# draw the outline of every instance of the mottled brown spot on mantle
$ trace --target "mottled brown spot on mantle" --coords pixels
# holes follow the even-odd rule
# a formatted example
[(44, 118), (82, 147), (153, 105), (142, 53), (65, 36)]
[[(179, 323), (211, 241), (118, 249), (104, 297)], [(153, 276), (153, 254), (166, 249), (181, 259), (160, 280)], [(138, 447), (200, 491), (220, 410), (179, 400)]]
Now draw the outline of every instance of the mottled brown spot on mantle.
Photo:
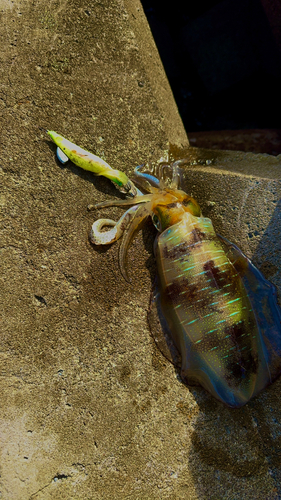
[(256, 374), (258, 370), (258, 357), (252, 343), (252, 335), (254, 335), (255, 329), (253, 324), (242, 321), (242, 322), (229, 326), (224, 329), (225, 334), (230, 336), (229, 340), (235, 347), (232, 352), (232, 356), (228, 358), (226, 366), (226, 373), (225, 377), (229, 385), (236, 387), (249, 379), (252, 374)]
[(186, 242), (185, 241), (169, 249), (168, 248), (167, 246), (164, 246), (163, 251), (163, 256), (164, 258), (168, 258), (172, 260), (176, 260), (179, 258), (181, 258), (190, 254), (190, 245)]
[[(172, 301), (173, 304), (178, 303), (182, 301), (182, 297), (180, 294), (183, 292), (187, 291), (190, 287), (188, 279), (184, 278), (180, 280), (177, 280), (174, 282), (168, 285), (167, 286), (164, 291), (164, 299), (169, 299), (167, 300)], [(195, 289), (194, 292), (195, 294)]]
[(219, 285), (220, 277), (220, 269), (216, 267), (213, 260), (209, 260), (211, 261), (207, 261), (203, 266), (203, 269), (205, 272), (208, 279), (212, 280), (211, 282), (211, 286), (215, 286), (218, 289), (222, 287)]
[(235, 298), (239, 296), (242, 292), (241, 283), (241, 278), (237, 273), (235, 269), (229, 261), (228, 265), (221, 267), (216, 267), (213, 260), (209, 260), (204, 264), (203, 268), (205, 272), (207, 277), (210, 281), (210, 286), (217, 289), (223, 289), (227, 285), (232, 285), (227, 288), (227, 292), (231, 294)]
[(196, 243), (206, 241), (210, 241), (217, 240), (217, 236), (215, 234), (208, 232), (205, 233), (205, 232), (200, 229), (196, 227), (191, 231), (191, 243)]

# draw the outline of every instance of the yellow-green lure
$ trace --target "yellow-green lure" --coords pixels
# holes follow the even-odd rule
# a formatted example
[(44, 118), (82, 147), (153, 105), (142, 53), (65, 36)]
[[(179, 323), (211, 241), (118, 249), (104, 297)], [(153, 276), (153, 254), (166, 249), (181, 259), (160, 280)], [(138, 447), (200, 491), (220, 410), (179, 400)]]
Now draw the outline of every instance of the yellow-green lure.
[(92, 172), (98, 176), (104, 176), (111, 180), (121, 192), (133, 197), (137, 194), (138, 190), (130, 180), (125, 173), (115, 169), (113, 169), (103, 160), (99, 157), (87, 151), (76, 145), (54, 131), (48, 131), (49, 135), (58, 147), (57, 154), (59, 160), (64, 164), (69, 159), (76, 165), (84, 169)]

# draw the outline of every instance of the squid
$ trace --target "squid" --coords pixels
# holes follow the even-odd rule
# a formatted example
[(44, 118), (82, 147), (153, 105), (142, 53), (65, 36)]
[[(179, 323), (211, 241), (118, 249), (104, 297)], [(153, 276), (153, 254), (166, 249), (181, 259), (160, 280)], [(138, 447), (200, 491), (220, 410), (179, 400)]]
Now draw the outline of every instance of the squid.
[[(157, 276), (152, 290), (148, 318), (151, 333), (163, 354), (180, 369), (181, 378), (186, 385), (200, 385), (219, 401), (232, 408), (238, 408), (244, 405), (275, 381), (281, 372), (281, 312), (278, 304), (276, 288), (261, 273), (236, 245), (216, 233), (210, 219), (203, 216), (199, 204), (180, 188), (181, 166), (187, 160), (178, 160), (171, 165), (159, 164), (157, 170), (143, 171), (143, 167), (136, 167), (132, 182), (123, 177), (118, 185), (130, 198), (123, 200), (111, 200), (96, 204), (95, 208), (114, 206), (129, 207), (117, 223), (110, 219), (100, 219), (93, 223), (89, 238), (94, 245), (106, 245), (122, 238), (119, 253), (120, 270), (125, 280), (129, 281), (126, 260), (127, 251), (132, 240), (150, 216), (157, 231), (154, 246), (154, 250), (157, 266)], [(67, 147), (62, 150), (75, 164), (77, 160)], [(112, 180), (112, 172), (108, 170), (97, 174), (107, 176)], [(59, 148), (63, 147), (63, 141), (52, 135)], [(111, 227), (107, 232), (101, 231), (104, 226)]]

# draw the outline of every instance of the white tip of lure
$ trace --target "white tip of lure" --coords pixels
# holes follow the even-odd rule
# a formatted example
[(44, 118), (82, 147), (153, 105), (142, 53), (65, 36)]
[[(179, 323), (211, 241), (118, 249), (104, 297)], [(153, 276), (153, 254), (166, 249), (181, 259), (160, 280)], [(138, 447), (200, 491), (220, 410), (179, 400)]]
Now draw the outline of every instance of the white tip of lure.
[(68, 160), (69, 162), (69, 159), (65, 153), (58, 147), (57, 146), (56, 154), (59, 161), (63, 164), (65, 164)]

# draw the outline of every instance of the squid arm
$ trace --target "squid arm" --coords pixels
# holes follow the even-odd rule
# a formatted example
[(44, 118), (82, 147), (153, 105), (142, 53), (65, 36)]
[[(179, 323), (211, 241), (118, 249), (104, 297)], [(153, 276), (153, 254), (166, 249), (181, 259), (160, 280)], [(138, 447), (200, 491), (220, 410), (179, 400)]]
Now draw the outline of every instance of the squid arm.
[[(90, 240), (93, 244), (100, 245), (111, 244), (122, 236), (123, 236), (119, 252), (119, 264), (121, 272), (125, 280), (129, 282), (130, 280), (127, 273), (126, 264), (126, 260), (128, 249), (133, 239), (137, 233), (142, 227), (143, 223), (150, 214), (150, 202), (153, 195), (150, 194), (137, 197), (133, 200), (129, 201), (123, 200), (113, 200), (96, 205), (95, 208), (100, 207), (117, 205), (126, 206), (133, 203), (140, 203), (145, 202), (145, 204), (131, 206), (122, 216), (117, 222), (110, 219), (100, 219), (94, 222), (90, 234)], [(112, 226), (112, 229), (105, 232), (101, 230), (106, 226)]]

